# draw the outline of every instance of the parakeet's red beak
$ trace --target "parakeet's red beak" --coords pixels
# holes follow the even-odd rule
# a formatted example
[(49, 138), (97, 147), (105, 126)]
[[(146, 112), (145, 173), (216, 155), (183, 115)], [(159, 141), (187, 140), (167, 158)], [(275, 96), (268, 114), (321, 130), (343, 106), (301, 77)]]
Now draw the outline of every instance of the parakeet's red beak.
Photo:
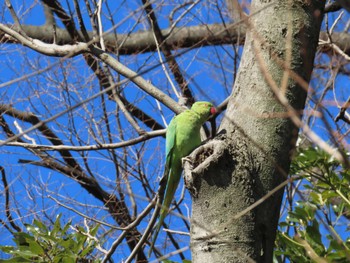
[(214, 115), (217, 111), (215, 107), (211, 107), (210, 111), (211, 115)]

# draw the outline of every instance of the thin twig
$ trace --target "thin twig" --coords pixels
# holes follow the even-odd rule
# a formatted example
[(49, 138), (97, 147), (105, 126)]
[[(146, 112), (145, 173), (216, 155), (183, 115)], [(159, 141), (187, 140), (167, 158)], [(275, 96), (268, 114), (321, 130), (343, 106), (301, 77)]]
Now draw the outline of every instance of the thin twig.
[(162, 260), (164, 260), (172, 256), (176, 255), (181, 254), (186, 251), (191, 247), (187, 246), (185, 247), (184, 247), (180, 249), (173, 251), (156, 259), (156, 260), (149, 262), (151, 263), (162, 262)]
[[(137, 254), (138, 252), (146, 241), (147, 241), (148, 237), (151, 232), (156, 221), (160, 210), (160, 206), (158, 205), (156, 205), (155, 209), (149, 223), (148, 224), (141, 238), (133, 250), (130, 254), (128, 258), (126, 259), (125, 263), (130, 263)], [(159, 198), (156, 199), (159, 200)]]
[[(154, 198), (148, 205), (139, 215), (130, 225), (128, 225), (119, 237), (119, 238), (114, 241), (111, 247), (108, 251), (101, 263), (106, 263), (111, 257), (120, 243), (121, 243), (128, 231), (129, 230), (137, 226), (145, 216), (147, 216), (153, 207), (155, 206), (156, 198)], [(156, 208), (155, 211), (158, 209), (159, 211), (159, 208)], [(145, 236), (145, 232), (143, 236)], [(151, 225), (150, 223), (149, 226)]]
[(110, 55), (97, 47), (91, 46), (89, 50), (90, 52), (113, 69), (114, 70), (133, 82), (140, 88), (145, 92), (158, 100), (162, 103), (171, 108), (177, 114), (185, 110), (169, 96), (154, 86), (148, 81), (143, 78), (137, 73), (133, 71), (129, 68), (115, 59)]
[(338, 114), (335, 118), (335, 122), (337, 122), (341, 119), (345, 122), (349, 124), (350, 124), (350, 119), (346, 116), (344, 115), (346, 115), (346, 111), (350, 106), (350, 95), (348, 99), (341, 108)]
[(91, 240), (92, 240), (96, 243), (94, 245), (96, 249), (103, 253), (103, 254), (107, 254), (109, 252), (103, 248), (100, 244), (100, 240), (96, 237), (91, 235), (88, 231), (89, 231), (89, 228), (87, 224), (86, 225), (86, 220), (84, 217), (84, 224), (87, 230), (87, 232), (83, 232), (83, 231), (77, 228), (70, 225), (70, 227), (72, 230), (85, 236)]
[(90, 41), (90, 38), (83, 21), (83, 19), (80, 8), (79, 3), (77, 0), (74, 0), (74, 4), (77, 15), (78, 22), (82, 33), (85, 39), (85, 41)]
[[(154, 41), (155, 40), (157, 48), (157, 51), (160, 63), (167, 79), (170, 84), (170, 85), (172, 88), (174, 93), (179, 100), (180, 96), (169, 74), (163, 61), (161, 53), (160, 54), (159, 44), (157, 40), (157, 38), (153, 30)], [(152, 29), (153, 27), (153, 23), (151, 19)]]
[(15, 23), (16, 28), (17, 27), (20, 34), (25, 36), (26, 35), (25, 32), (24, 32), (18, 17), (16, 13), (13, 8), (12, 3), (11, 4), (10, 0), (5, 0), (6, 5), (10, 12), (13, 19)]
[(94, 218), (92, 217), (90, 217), (73, 208), (68, 206), (57, 200), (57, 199), (50, 195), (46, 196), (51, 199), (57, 203), (58, 205), (63, 207), (85, 218), (102, 225), (107, 226), (113, 229), (121, 230), (125, 230), (126, 228), (117, 227), (114, 225), (112, 225)]
[(169, 65), (169, 67), (173, 74), (180, 87), (181, 91), (183, 95), (186, 99), (188, 104), (190, 105), (194, 102), (194, 98), (186, 80), (181, 72), (180, 68), (177, 62), (171, 52), (171, 48), (170, 48), (165, 40), (165, 38), (162, 33), (158, 24), (156, 16), (151, 3), (147, 0), (142, 0), (146, 14), (156, 38), (158, 43), (157, 48), (159, 47), (165, 56), (166, 60)]
[(0, 171), (2, 175), (2, 179), (4, 187), (5, 197), (5, 210), (6, 216), (10, 224), (17, 232), (21, 232), (22, 231), (20, 227), (14, 223), (14, 221), (10, 211), (10, 207), (9, 202), (10, 202), (9, 197), (9, 188), (6, 177), (5, 171), (3, 167), (1, 165), (0, 167)]
[(140, 136), (141, 135), (147, 132), (143, 130), (133, 118), (133, 117), (127, 109), (123, 102), (122, 101), (119, 95), (116, 91), (116, 89), (112, 89), (113, 98), (128, 121)]
[(105, 51), (106, 50), (103, 35), (103, 26), (101, 18), (102, 4), (102, 0), (99, 0), (97, 3), (97, 13), (98, 29), (98, 33), (100, 40), (101, 49)]

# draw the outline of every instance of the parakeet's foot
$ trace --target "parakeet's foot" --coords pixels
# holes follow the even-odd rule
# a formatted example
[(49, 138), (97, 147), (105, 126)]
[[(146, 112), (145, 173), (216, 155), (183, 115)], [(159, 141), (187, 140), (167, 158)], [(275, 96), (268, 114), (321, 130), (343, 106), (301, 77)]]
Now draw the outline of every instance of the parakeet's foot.
[(185, 163), (186, 162), (190, 163), (191, 166), (193, 166), (193, 162), (191, 158), (189, 157), (183, 157), (185, 158), (181, 158), (182, 167), (184, 167)]

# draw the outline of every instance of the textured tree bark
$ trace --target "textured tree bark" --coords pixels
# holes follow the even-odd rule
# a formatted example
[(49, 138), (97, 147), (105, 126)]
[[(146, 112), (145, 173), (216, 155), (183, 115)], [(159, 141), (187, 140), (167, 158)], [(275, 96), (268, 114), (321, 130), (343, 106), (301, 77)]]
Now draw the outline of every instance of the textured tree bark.
[(277, 92), (283, 92), (290, 106), (299, 112), (304, 108), (307, 93), (295, 79), (288, 79), (285, 91), (281, 87), (285, 71), (282, 65), (286, 60), (288, 46), (291, 53), (289, 68), (308, 83), (311, 75), (324, 8), (324, 1), (312, 0), (308, 1), (288, 0), (272, 1), (252, 0), (251, 16), (248, 21), (248, 31), (240, 68), (224, 119), (220, 127), (218, 135), (212, 142), (206, 144), (191, 154), (193, 168), (185, 167), (185, 180), (193, 195), (193, 210), (191, 232), (192, 262), (266, 262), (272, 262), (274, 242), (283, 190), (278, 191), (253, 210), (237, 218), (237, 214), (256, 202), (286, 179), (290, 164), (290, 155), (295, 145), (298, 129), (289, 118), (286, 108), (281, 104), (271, 86), (272, 81), (277, 84)]

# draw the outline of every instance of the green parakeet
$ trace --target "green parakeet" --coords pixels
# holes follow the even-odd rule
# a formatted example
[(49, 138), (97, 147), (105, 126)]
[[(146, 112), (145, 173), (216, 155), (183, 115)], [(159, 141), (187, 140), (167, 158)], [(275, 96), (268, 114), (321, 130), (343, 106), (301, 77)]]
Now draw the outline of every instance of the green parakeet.
[(201, 144), (200, 131), (201, 127), (211, 115), (215, 113), (216, 111), (213, 105), (209, 102), (197, 102), (192, 105), (191, 110), (187, 110), (176, 116), (172, 119), (167, 129), (166, 136), (166, 162), (165, 166), (164, 177), (167, 181), (166, 190), (162, 206), (158, 223), (155, 230), (149, 253), (150, 255), (162, 224), (168, 212), (169, 207), (171, 203), (180, 180), (182, 171), (182, 158), (187, 156), (197, 147)]

